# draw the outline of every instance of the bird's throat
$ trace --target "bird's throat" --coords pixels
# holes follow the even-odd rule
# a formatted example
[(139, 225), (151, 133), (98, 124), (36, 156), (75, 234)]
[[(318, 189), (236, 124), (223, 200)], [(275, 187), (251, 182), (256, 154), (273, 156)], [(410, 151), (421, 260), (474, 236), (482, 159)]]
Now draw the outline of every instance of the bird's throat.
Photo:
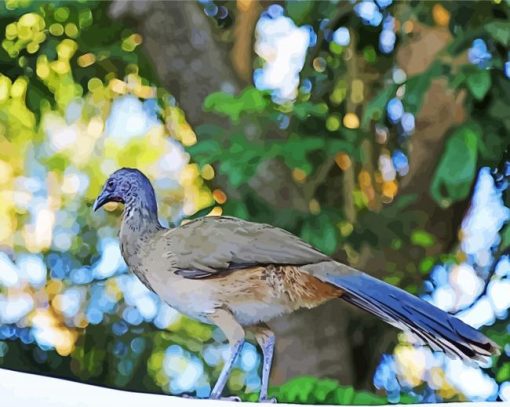
[(126, 205), (124, 211), (119, 235), (121, 243), (123, 257), (127, 261), (126, 256), (137, 255), (142, 244), (153, 236), (152, 235), (163, 228), (159, 222), (157, 211), (154, 206), (150, 206), (146, 205), (142, 202), (135, 202)]

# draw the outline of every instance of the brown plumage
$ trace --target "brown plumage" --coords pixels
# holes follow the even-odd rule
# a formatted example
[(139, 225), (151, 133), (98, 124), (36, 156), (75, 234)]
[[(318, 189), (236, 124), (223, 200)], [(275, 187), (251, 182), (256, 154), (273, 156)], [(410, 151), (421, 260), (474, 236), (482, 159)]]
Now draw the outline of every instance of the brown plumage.
[(235, 313), (237, 304), (248, 302), (259, 302), (267, 304), (279, 304), (287, 314), (300, 308), (313, 308), (329, 300), (340, 297), (342, 293), (340, 289), (330, 284), (325, 283), (306, 272), (295, 266), (285, 266), (270, 265), (246, 268), (222, 275), (212, 276), (206, 278), (211, 285), (217, 285), (221, 287), (219, 291), (225, 294), (221, 296), (225, 306)]

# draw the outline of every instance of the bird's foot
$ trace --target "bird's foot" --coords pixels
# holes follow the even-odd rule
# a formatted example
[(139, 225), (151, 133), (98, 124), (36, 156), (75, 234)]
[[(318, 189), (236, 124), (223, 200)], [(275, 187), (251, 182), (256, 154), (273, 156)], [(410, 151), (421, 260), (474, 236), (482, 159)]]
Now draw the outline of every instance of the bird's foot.
[(240, 402), (242, 401), (240, 397), (236, 396), (219, 397), (215, 397), (203, 398), (198, 397), (187, 394), (182, 394), (181, 396), (182, 398), (191, 399), (203, 399), (220, 400), (225, 401)]
[(274, 397), (262, 397), (259, 399), (259, 403), (269, 403), (274, 404), (272, 403), (277, 403), (277, 399)]
[(227, 401), (236, 402), (240, 402), (242, 401), (240, 397), (236, 396), (227, 396), (223, 397), (224, 396), (220, 397), (211, 397), (208, 399), (215, 400)]

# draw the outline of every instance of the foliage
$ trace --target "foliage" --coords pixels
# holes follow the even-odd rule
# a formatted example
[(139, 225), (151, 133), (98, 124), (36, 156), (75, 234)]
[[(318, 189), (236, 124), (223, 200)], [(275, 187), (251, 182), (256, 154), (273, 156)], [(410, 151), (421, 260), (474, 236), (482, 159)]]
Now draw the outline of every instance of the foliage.
[[(183, 323), (179, 317), (173, 327), (163, 321), (160, 328), (168, 328), (168, 336), (157, 332), (151, 322), (161, 307), (158, 300), (125, 275), (126, 269), (120, 261), (116, 243), (110, 245), (108, 237), (116, 234), (116, 217), (92, 216), (90, 205), (108, 173), (119, 166), (139, 167), (156, 179), (164, 178), (158, 167), (173, 151), (179, 155), (180, 144), (168, 144), (166, 126), (172, 129), (175, 139), (185, 144), (192, 142), (195, 136), (179, 108), (167, 103), (169, 96), (163, 89), (157, 91), (149, 64), (139, 52), (140, 36), (107, 16), (108, 2), (61, 2), (48, 3), (15, 1), (0, 4), (0, 31), (7, 33), (0, 49), (0, 151), (1, 185), (8, 192), (0, 205), (2, 220), (0, 238), (2, 246), (2, 265), (21, 277), (12, 280), (1, 278), (0, 359), (3, 366), (20, 368), (42, 373), (75, 378), (103, 385), (153, 391), (168, 390), (168, 380), (161, 382), (161, 360), (165, 349), (173, 343), (183, 343), (186, 348), (198, 352), (211, 337), (210, 329), (191, 321)], [(212, 199), (195, 165), (187, 164), (185, 158), (173, 185), (160, 186), (172, 200), (162, 206), (162, 217), (176, 220), (210, 204)], [(129, 138), (123, 139), (109, 119), (122, 106), (129, 109), (146, 108), (155, 118), (159, 113), (165, 122), (154, 120), (151, 126), (133, 122), (135, 129)], [(153, 315), (140, 315), (138, 301), (145, 301)], [(9, 317), (4, 305), (11, 301), (19, 310)], [(105, 132), (110, 137), (103, 142), (97, 142)], [(147, 360), (159, 360), (159, 365), (148, 365)], [(30, 270), (41, 274), (29, 278)], [(193, 336), (194, 341), (182, 340)], [(133, 297), (136, 286), (139, 293)]]
[[(162, 200), (162, 216), (177, 224), (183, 217), (223, 213), (286, 227), (325, 252), (354, 264), (361, 264), (364, 256), (376, 258), (386, 280), (415, 292), (420, 291), (424, 280), (437, 263), (457, 263), (468, 257), (444, 238), (455, 204), (464, 211), (472, 194), (474, 181), (482, 166), (497, 167), (508, 140), (510, 83), (504, 72), (509, 46), (508, 5), (504, 2), (479, 2), (468, 7), (458, 2), (377, 2), (381, 21), (368, 20), (358, 4), (347, 2), (286, 1), (283, 11), (297, 25), (308, 24), (316, 36), (310, 44), (295, 95), (283, 100), (270, 91), (247, 85), (240, 93), (214, 92), (204, 100), (204, 109), (221, 118), (192, 130), (172, 96), (162, 88), (150, 62), (141, 50), (141, 34), (108, 17), (108, 2), (36, 2), (11, 0), (0, 4), (0, 31), (5, 34), (0, 51), (0, 185), (3, 191), (0, 203), (0, 261), (6, 271), (0, 280), (0, 308), (14, 303), (21, 311), (10, 319), (0, 319), (0, 364), (45, 373), (111, 386), (155, 392), (179, 392), (175, 384), (186, 365), (204, 369), (194, 390), (204, 396), (221, 368), (220, 332), (174, 313), (128, 275), (122, 263), (109, 264), (108, 259), (117, 259), (115, 236), (117, 216), (90, 215), (90, 204), (108, 172), (120, 166), (139, 166), (155, 180)], [(462, 119), (449, 123), (437, 157), (433, 158), (423, 197), (405, 185), (406, 176), (412, 173), (411, 146), (426, 124), (421, 120), (430, 97), (444, 98), (450, 90), (460, 102)], [(330, 381), (303, 376), (273, 390), (281, 401), (344, 404), (382, 404), (387, 399)], [(408, 45), (416, 53), (416, 39), (446, 34), (445, 46), (430, 55), (428, 65), (416, 73), (400, 54)], [(229, 385), (232, 392), (243, 394), (256, 390), (260, 357), (251, 366), (237, 366)], [(145, 111), (148, 123), (131, 122), (132, 136), (118, 135), (110, 118), (120, 110), (134, 107)], [(464, 397), (443, 380), (443, 388), (428, 386), (420, 378), (413, 386), (450, 400)], [(510, 366), (504, 354), (486, 372), (500, 383), (510, 380)], [(506, 321), (502, 318), (485, 332), (503, 345), (508, 340)], [(495, 253), (503, 254), (509, 247), (509, 226), (501, 232), (502, 243)], [(337, 29), (346, 28), (350, 38), (348, 45), (334, 40)], [(390, 49), (380, 40), (390, 32), (396, 34)], [(441, 79), (448, 85), (440, 92), (432, 90)], [(441, 217), (435, 229), (429, 212)], [(227, 4), (232, 19), (237, 15), (236, 7)], [(413, 378), (411, 367), (401, 374), (406, 379)], [(80, 304), (72, 313), (69, 298)], [(183, 163), (169, 169), (178, 156)], [(43, 279), (25, 271), (42, 272)], [(185, 146), (193, 162), (182, 154)], [(41, 332), (52, 332), (54, 337), (45, 337)], [(24, 312), (21, 304), (31, 304)]]
[[(459, 200), (467, 197), (476, 172), (476, 164), (478, 145), (481, 135), (481, 130), (479, 126), (475, 125), (466, 124), (458, 129), (449, 137), (445, 149), (445, 151), (437, 168), (431, 187), (432, 196), (439, 202), (443, 204), (444, 200), (449, 204), (449, 202)], [(441, 189), (443, 185), (446, 191), (446, 197), (442, 196)]]
[[(312, 37), (296, 93), (285, 100), (276, 91), (271, 97), (262, 89), (257, 99), (264, 100), (255, 111), (243, 101), (245, 95), (215, 94), (205, 102), (205, 107), (230, 121), (221, 128), (197, 127), (199, 143), (188, 150), (201, 165), (211, 164), (226, 181), (221, 184), (229, 198), (222, 208), (227, 213), (263, 222), (271, 222), (293, 231), (325, 252), (363, 266), (362, 251), (368, 243), (372, 248), (371, 255), (385, 253), (378, 257), (377, 270), (387, 270), (388, 281), (416, 292), (424, 282), (415, 276), (427, 276), (438, 263), (449, 267), (464, 260), (465, 253), (446, 253), (453, 247), (445, 242), (445, 230), (450, 223), (444, 220), (435, 227), (427, 213), (443, 213), (446, 219), (463, 210), (473, 193), (475, 180), (483, 166), (495, 167), (500, 163), (508, 141), (509, 123), (505, 118), (510, 105), (508, 72), (503, 69), (508, 57), (507, 21), (510, 11), (506, 3), (488, 2), (470, 6), (459, 2), (415, 3), (398, 2), (388, 7), (380, 3), (369, 19), (359, 2), (352, 10), (347, 3), (339, 5), (328, 2), (286, 2), (284, 16), (289, 16), (296, 25), (307, 24), (317, 37)], [(288, 204), (282, 208), (257, 187), (267, 176), (264, 171), (275, 171), (273, 178), (283, 178), (282, 185), (273, 184), (272, 194), (278, 194), (279, 187)], [(452, 109), (445, 130), (433, 130), (426, 136), (426, 126), (433, 127), (430, 121), (447, 122), (440, 111), (427, 117), (425, 101)], [(417, 148), (426, 149), (435, 144), (445, 144), (419, 164), (426, 169), (413, 168), (413, 145), (426, 137), (431, 137)], [(290, 174), (299, 192), (294, 194), (287, 192), (285, 174)], [(388, 51), (381, 45), (389, 30), (397, 34)], [(350, 40), (341, 44), (334, 39), (339, 30), (347, 30)], [(455, 390), (446, 390), (437, 397), (454, 398)], [(285, 164), (286, 171), (271, 165), (276, 159)], [(433, 41), (439, 44), (436, 51), (425, 51)], [(417, 197), (411, 191), (425, 189), (425, 195)], [(454, 95), (448, 107), (444, 101), (450, 92)], [(278, 18), (268, 10), (266, 21)], [(428, 171), (429, 175), (419, 178), (416, 174)], [(450, 106), (459, 102), (456, 112)], [(494, 249), (495, 257), (504, 252)], [(428, 183), (422, 187), (413, 183)]]
[[(303, 376), (292, 380), (279, 387), (273, 388), (270, 394), (280, 402), (295, 404), (332, 405), (382, 405), (387, 404), (387, 398), (362, 391), (357, 391), (351, 386), (341, 386), (336, 380), (319, 379), (308, 376)], [(402, 395), (399, 399), (399, 404), (410, 404), (417, 401), (413, 397), (406, 395)], [(246, 398), (247, 401), (257, 401), (256, 394)]]

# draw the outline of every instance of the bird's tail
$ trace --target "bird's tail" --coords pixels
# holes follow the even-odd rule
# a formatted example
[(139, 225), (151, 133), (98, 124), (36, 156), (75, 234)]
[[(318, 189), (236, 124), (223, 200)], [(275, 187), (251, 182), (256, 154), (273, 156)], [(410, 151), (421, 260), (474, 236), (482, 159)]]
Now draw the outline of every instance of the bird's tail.
[(324, 276), (324, 280), (342, 289), (344, 293), (341, 298), (379, 317), (388, 323), (414, 335), (427, 344), (434, 350), (441, 350), (451, 356), (457, 356), (465, 360), (473, 359), (481, 360), (493, 354), (499, 354), (499, 346), (477, 330), (466, 324), (457, 318), (443, 311), (431, 304), (400, 289), (368, 275), (357, 271), (351, 275), (341, 275), (328, 273)]

